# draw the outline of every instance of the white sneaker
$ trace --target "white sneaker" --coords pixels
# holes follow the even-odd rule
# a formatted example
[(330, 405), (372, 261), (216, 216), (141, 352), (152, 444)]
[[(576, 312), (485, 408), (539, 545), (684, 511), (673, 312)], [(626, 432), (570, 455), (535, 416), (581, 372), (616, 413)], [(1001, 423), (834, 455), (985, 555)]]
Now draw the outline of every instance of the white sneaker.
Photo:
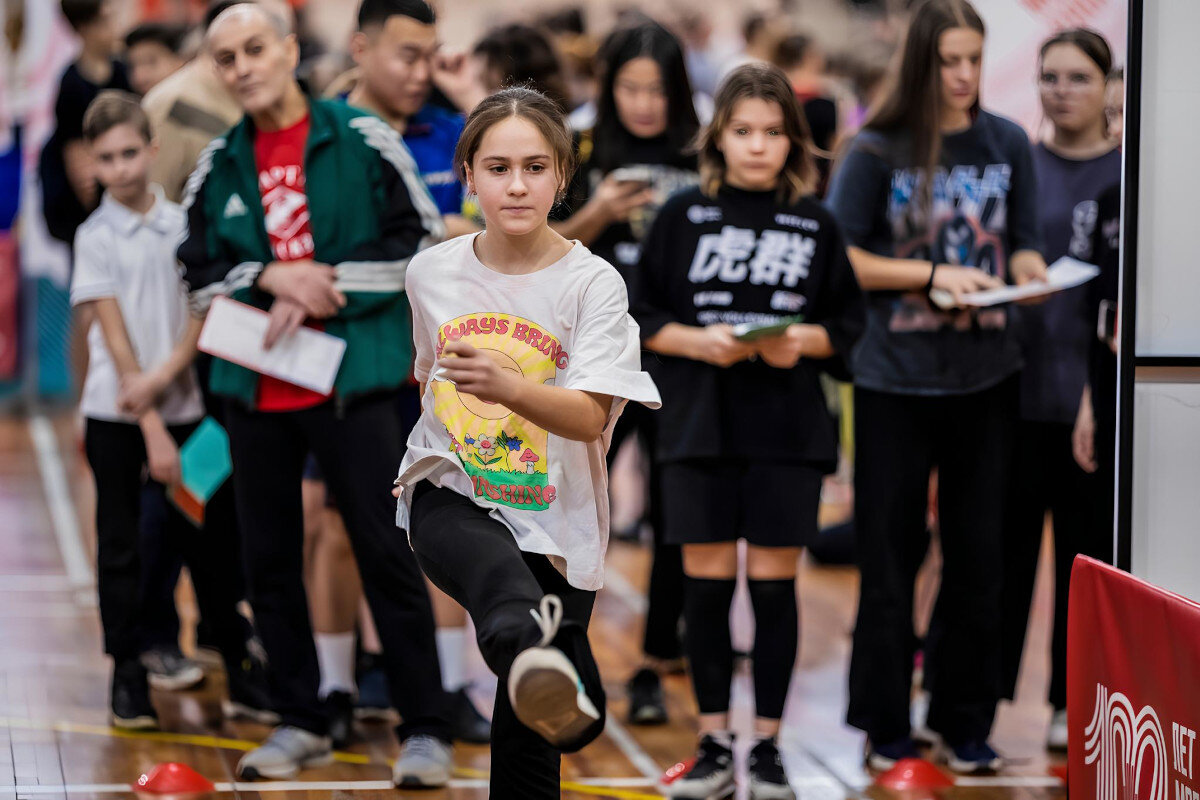
[(510, 701), (515, 714), (520, 721), (557, 747), (573, 742), (590, 726), (600, 719), (600, 713), (585, 692), (578, 671), (562, 651), (550, 645), (558, 630), (562, 616), (562, 601), (555, 595), (546, 595), (541, 599), (540, 612), (531, 608), (530, 612), (541, 628), (542, 637), (538, 645), (522, 651), (514, 660), (507, 683)]
[(1064, 709), (1054, 711), (1050, 724), (1047, 737), (1047, 749), (1054, 750), (1062, 751), (1068, 749), (1068, 734), (1067, 711)]
[(295, 778), (302, 768), (326, 766), (334, 762), (330, 737), (318, 735), (297, 727), (285, 725), (276, 728), (262, 745), (247, 753), (238, 763), (236, 773), (239, 780), (253, 780), (263, 778), (282, 780)]
[(420, 734), (409, 737), (402, 745), (400, 753), (393, 769), (393, 784), (399, 788), (410, 787), (444, 787), (449, 783), (453, 767), (451, 746), (430, 735)]

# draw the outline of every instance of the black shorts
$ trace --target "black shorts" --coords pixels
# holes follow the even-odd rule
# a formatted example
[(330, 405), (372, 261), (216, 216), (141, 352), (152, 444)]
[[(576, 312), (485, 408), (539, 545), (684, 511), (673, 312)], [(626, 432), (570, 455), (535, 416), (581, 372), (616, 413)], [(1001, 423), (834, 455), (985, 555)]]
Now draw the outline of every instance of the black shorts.
[(766, 547), (803, 547), (812, 542), (818, 531), (817, 519), (823, 476), (821, 471), (807, 464), (729, 459), (698, 459), (663, 464), (661, 470), (661, 489), (666, 542), (670, 544), (695, 544), (729, 542), (744, 538), (749, 544)]

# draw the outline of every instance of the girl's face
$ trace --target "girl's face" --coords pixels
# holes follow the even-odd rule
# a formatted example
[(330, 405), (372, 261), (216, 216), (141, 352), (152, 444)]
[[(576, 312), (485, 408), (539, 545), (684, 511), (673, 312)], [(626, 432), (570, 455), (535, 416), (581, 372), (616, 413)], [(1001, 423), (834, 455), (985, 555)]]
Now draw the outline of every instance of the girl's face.
[(519, 236), (536, 231), (546, 224), (548, 215), (562, 186), (561, 177), (558, 173), (553, 149), (534, 124), (521, 117), (512, 116), (494, 125), (484, 133), (472, 163), (466, 166), (468, 189), (476, 195), (489, 229), (498, 229), (509, 236)]
[(656, 62), (648, 57), (638, 57), (627, 62), (619, 68), (614, 78), (613, 97), (619, 122), (633, 135), (640, 138), (654, 138), (665, 133), (668, 126), (668, 101), (662, 74)]
[(718, 148), (723, 154), (726, 164), (725, 181), (734, 187), (751, 190), (769, 190), (775, 188), (790, 151), (791, 144), (785, 130), (783, 110), (777, 102), (753, 97), (739, 100), (734, 106), (730, 117), (719, 138)]
[(1105, 115), (1108, 135), (1110, 139), (1120, 142), (1123, 136), (1124, 87), (1124, 80), (1115, 79), (1108, 82), (1105, 97)]
[(1074, 44), (1062, 43), (1050, 47), (1042, 60), (1039, 78), (1040, 100), (1045, 115), (1057, 129), (1069, 132), (1080, 132), (1096, 125), (1104, 117), (1105, 99), (1105, 76), (1095, 62)]
[(938, 53), (940, 68), (941, 104), (944, 112), (959, 114), (970, 111), (978, 99), (984, 38), (978, 31), (971, 28), (952, 28), (941, 33), (939, 38)]

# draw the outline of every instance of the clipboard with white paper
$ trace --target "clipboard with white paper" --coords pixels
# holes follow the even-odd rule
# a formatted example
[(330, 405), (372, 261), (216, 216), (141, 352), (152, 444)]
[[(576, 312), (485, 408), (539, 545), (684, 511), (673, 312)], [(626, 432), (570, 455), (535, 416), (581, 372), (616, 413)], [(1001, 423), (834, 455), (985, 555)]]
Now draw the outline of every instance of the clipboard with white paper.
[(311, 328), (300, 327), (291, 335), (281, 339), (269, 350), (264, 349), (263, 343), (269, 322), (269, 315), (261, 310), (225, 297), (216, 297), (213, 302), (203, 327), (198, 345), (199, 350), (258, 372), (322, 394), (331, 393), (346, 347), (345, 340)]

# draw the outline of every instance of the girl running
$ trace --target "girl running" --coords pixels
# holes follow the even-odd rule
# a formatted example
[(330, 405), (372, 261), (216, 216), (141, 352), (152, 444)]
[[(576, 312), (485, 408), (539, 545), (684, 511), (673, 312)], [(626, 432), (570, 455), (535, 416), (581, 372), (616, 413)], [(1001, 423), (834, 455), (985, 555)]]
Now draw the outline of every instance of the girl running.
[(666, 542), (683, 545), (686, 644), (700, 715), (700, 743), (695, 765), (666, 788), (672, 797), (714, 799), (733, 792), (734, 776), (729, 711), (733, 658), (728, 615), (738, 573), (737, 540), (747, 540), (746, 576), (756, 620), (753, 665), (757, 716), (749, 762), (749, 795), (756, 800), (794, 799), (775, 743), (799, 644), (795, 577), (800, 550), (815, 537), (822, 478), (836, 467), (837, 436), (818, 379), (819, 369), (837, 356), (847, 356), (864, 322), (863, 301), (834, 218), (810, 195), (818, 180), (808, 130), (786, 76), (777, 67), (755, 64), (734, 69), (717, 91), (714, 118), (698, 139), (702, 185), (676, 194), (664, 206), (648, 235), (639, 269), (635, 311), (646, 347), (662, 356), (657, 372), (665, 399), (688, 409), (688, 413), (660, 417), (654, 450), (661, 467)]
[(849, 722), (869, 734), (868, 765), (885, 770), (899, 759), (918, 755), (910, 726), (915, 560), (906, 555), (924, 534), (930, 471), (938, 468), (940, 532), (944, 563), (935, 629), (926, 648), (926, 685), (933, 689), (927, 724), (945, 740), (950, 767), (961, 772), (996, 769), (1001, 760), (987, 743), (1000, 691), (1002, 517), (1017, 399), (1015, 377), (1023, 362), (1007, 306), (975, 312), (937, 306), (928, 299), (932, 288), (952, 296), (955, 304), (969, 291), (1044, 278), (1032, 162), (1027, 136), (1018, 125), (980, 109), (979, 85), (984, 37), (984, 23), (967, 0), (927, 0), (914, 11), (895, 84), (852, 142), (833, 178), (828, 203), (846, 232), (851, 263), (868, 297), (867, 329), (854, 354), (856, 449), (855, 522), (862, 584), (850, 674)]
[(480, 102), (468, 120), (454, 156), (470, 192), (476, 195), (487, 224), (485, 233), (457, 238), (418, 254), (409, 265), (406, 286), (413, 310), (417, 379), (422, 383), (422, 415), (410, 437), (398, 480), (398, 525), (407, 529), (419, 562), (430, 580), (471, 613), (484, 659), (499, 679), (492, 729), (491, 798), (559, 798), (559, 753), (575, 751), (595, 738), (604, 727), (605, 697), (585, 633), (596, 591), (601, 584), (609, 524), (605, 454), (612, 428), (627, 400), (659, 406), (658, 390), (640, 367), (637, 327), (628, 314), (626, 288), (618, 272), (578, 243), (564, 239), (547, 226), (548, 213), (567, 185), (573, 166), (573, 147), (560, 108), (537, 91), (510, 87)]

